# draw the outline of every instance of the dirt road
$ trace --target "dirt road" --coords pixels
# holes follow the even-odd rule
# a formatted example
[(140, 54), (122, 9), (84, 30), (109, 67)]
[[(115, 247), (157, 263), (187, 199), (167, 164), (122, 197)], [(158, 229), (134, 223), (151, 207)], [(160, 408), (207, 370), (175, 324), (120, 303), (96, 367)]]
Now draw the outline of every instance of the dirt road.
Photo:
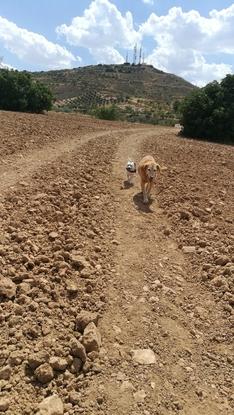
[[(11, 154), (7, 153), (7, 140), (3, 146), (1, 171), (0, 254), (1, 273), (0, 284), (0, 321), (1, 325), (0, 348), (0, 411), (10, 414), (36, 414), (37, 406), (45, 397), (55, 394), (63, 400), (64, 414), (141, 415), (164, 415), (168, 414), (195, 415), (232, 414), (234, 401), (233, 380), (233, 215), (233, 150), (228, 147), (178, 139), (172, 129), (99, 123), (81, 118), (75, 119), (76, 130), (69, 115), (60, 125), (59, 137), (51, 142), (49, 133), (45, 141), (44, 119), (33, 117), (34, 129), (42, 133), (28, 150), (28, 137), (19, 134), (22, 145)], [(129, 155), (138, 161), (145, 153), (151, 153), (168, 169), (158, 180), (150, 206), (143, 206), (137, 178), (134, 187), (125, 187), (123, 183), (125, 177), (124, 166)], [(102, 344), (98, 353), (87, 349), (81, 360), (80, 342), (85, 344), (85, 336), (80, 328), (80, 314), (85, 310), (99, 315), (98, 328), (102, 338)], [(49, 118), (50, 132), (61, 121), (59, 115)], [(12, 116), (17, 125), (19, 115), (2, 113), (9, 124)], [(24, 119), (26, 131), (32, 124), (32, 119)], [(74, 341), (80, 347), (79, 352), (74, 353)], [(68, 133), (71, 125), (73, 134), (71, 139)], [(92, 315), (96, 325), (96, 314)]]

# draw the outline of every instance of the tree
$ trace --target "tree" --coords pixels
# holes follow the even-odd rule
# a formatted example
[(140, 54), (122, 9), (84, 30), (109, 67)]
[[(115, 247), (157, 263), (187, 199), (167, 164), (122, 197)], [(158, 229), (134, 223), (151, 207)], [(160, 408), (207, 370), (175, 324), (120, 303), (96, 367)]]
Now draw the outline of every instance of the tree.
[(228, 75), (219, 83), (216, 81), (208, 84), (203, 88), (194, 91), (188, 96), (183, 101), (180, 108), (182, 116), (180, 121), (183, 126), (183, 135), (205, 139), (210, 139), (214, 141), (228, 141), (234, 144), (234, 75)]
[(53, 97), (51, 91), (44, 85), (32, 79), (31, 75), (26, 72), (20, 72), (12, 70), (2, 69), (0, 71), (0, 109), (5, 110), (28, 112), (33, 112), (40, 113), (44, 110), (50, 110), (52, 107)]

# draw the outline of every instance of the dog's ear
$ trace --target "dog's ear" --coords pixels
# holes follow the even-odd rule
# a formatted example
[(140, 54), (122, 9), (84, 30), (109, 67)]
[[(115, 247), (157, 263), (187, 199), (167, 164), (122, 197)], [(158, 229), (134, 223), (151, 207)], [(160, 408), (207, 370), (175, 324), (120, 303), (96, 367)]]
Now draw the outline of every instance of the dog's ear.
[(159, 172), (163, 171), (162, 170), (162, 168), (161, 167), (157, 162), (156, 167)]

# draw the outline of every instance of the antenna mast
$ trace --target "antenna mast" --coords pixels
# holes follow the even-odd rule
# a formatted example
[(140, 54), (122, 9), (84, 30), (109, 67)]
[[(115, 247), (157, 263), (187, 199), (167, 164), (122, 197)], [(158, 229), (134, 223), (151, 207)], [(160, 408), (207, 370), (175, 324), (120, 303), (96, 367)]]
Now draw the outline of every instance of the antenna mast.
[(140, 48), (139, 57), (139, 65), (143, 64), (142, 63), (142, 47)]
[(126, 63), (128, 63), (128, 52), (127, 50), (126, 57)]
[(133, 60), (133, 64), (136, 65), (137, 59), (137, 45), (136, 43), (134, 47)]

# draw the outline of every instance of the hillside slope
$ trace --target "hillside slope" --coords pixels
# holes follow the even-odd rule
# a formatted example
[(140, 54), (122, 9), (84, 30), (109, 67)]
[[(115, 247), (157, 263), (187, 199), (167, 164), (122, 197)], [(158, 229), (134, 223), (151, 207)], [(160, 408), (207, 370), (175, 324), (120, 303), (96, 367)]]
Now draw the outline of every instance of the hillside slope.
[(116, 97), (120, 98), (129, 96), (165, 102), (173, 99), (177, 99), (186, 96), (191, 90), (195, 88), (192, 84), (177, 76), (158, 70), (152, 66), (146, 65), (134, 65), (125, 64), (121, 65), (100, 65), (77, 68), (70, 70), (61, 70), (45, 72), (33, 73), (34, 77), (50, 86), (57, 99), (65, 99), (82, 95), (86, 89), (100, 94), (104, 97)]

